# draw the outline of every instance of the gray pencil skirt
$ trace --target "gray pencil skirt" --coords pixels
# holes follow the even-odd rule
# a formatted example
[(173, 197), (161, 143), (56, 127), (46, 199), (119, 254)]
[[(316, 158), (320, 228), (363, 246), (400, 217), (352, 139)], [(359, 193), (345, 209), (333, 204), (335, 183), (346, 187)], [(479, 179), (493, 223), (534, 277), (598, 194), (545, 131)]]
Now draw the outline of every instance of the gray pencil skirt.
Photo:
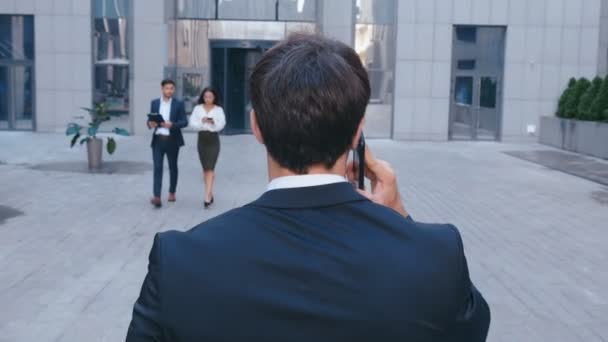
[(208, 171), (213, 171), (215, 167), (219, 155), (220, 147), (220, 141), (218, 132), (201, 131), (198, 134), (198, 140), (197, 145), (199, 157), (203, 170)]

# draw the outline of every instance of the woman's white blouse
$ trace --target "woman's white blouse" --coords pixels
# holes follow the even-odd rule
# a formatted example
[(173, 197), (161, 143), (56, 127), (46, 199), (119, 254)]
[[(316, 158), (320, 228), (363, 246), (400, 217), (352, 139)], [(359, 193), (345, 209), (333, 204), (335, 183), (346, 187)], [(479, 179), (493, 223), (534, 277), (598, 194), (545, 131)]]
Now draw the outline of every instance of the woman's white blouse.
[[(221, 106), (216, 106), (207, 113), (201, 104), (195, 106), (189, 120), (189, 127), (195, 130), (200, 131), (204, 131), (217, 132), (221, 131), (224, 127), (226, 123), (224, 111)], [(207, 117), (213, 119), (214, 123), (203, 123), (202, 119)]]

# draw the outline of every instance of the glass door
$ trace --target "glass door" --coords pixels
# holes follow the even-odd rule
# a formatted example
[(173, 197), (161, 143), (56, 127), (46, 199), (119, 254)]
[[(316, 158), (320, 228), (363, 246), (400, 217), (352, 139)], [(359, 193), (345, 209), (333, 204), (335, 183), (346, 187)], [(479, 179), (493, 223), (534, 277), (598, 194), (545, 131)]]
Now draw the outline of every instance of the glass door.
[(479, 98), (477, 102), (477, 117), (474, 135), (473, 139), (488, 140), (498, 140), (499, 124), (499, 112), (498, 108), (499, 90), (498, 86), (499, 82), (499, 78), (495, 76), (482, 76), (477, 79)]
[(0, 66), (0, 129), (9, 129), (9, 120), (10, 106), (9, 102), (10, 98), (9, 92), (10, 88), (9, 83), (9, 68), (5, 66)]
[(254, 67), (265, 51), (273, 45), (273, 41), (217, 41), (211, 43), (211, 67), (212, 85), (218, 91), (226, 116), (226, 123), (225, 134), (234, 134), (247, 133), (251, 131), (249, 116), (251, 108), (249, 80)]
[(12, 65), (8, 66), (0, 66), (0, 129), (19, 130), (33, 130), (34, 126), (34, 102), (33, 93), (34, 89), (33, 84), (33, 67), (25, 65)]
[(504, 70), (504, 49), (505, 27), (467, 26), (455, 26), (453, 37), (452, 76), (450, 108), (450, 117), (449, 138), (459, 140), (500, 140), (501, 109), (502, 105), (501, 81)]

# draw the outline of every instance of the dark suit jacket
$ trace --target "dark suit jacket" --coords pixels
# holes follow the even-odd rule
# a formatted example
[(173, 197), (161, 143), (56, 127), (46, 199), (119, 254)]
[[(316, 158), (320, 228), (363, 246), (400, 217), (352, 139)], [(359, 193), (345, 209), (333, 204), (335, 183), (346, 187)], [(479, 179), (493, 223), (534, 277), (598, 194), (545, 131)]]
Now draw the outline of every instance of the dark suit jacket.
[(488, 305), (470, 281), (461, 238), (455, 226), (418, 223), (387, 208), (373, 203), (360, 195), (347, 182), (313, 187), (268, 191), (254, 202), (211, 219), (186, 232), (171, 231), (157, 234), (149, 258), (149, 269), (134, 309), (126, 341), (408, 341), (485, 341), (491, 317)]
[[(184, 141), (181, 129), (187, 126), (188, 122), (185, 111), (183, 102), (173, 97), (171, 104), (170, 120), (173, 124), (170, 130), (170, 134), (173, 138), (176, 143), (180, 147), (184, 145)], [(160, 98), (151, 101), (150, 113), (160, 113)], [(151, 145), (152, 146), (155, 144), (156, 134), (153, 134)]]

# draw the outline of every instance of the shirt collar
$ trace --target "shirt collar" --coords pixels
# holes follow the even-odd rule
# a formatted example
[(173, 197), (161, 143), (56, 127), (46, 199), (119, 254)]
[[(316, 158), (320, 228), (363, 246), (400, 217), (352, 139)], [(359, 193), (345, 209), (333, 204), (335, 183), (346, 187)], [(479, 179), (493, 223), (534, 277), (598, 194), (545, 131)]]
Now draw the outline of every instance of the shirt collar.
[(334, 174), (310, 174), (306, 175), (302, 175), (286, 176), (276, 178), (271, 181), (268, 185), (267, 191), (279, 189), (297, 188), (317, 186), (338, 183), (342, 182), (346, 182), (346, 179), (342, 176)]
[(169, 98), (169, 100), (165, 101), (163, 96), (161, 96), (160, 99), (161, 103), (171, 104), (170, 103), (172, 102), (172, 98), (173, 97)]

